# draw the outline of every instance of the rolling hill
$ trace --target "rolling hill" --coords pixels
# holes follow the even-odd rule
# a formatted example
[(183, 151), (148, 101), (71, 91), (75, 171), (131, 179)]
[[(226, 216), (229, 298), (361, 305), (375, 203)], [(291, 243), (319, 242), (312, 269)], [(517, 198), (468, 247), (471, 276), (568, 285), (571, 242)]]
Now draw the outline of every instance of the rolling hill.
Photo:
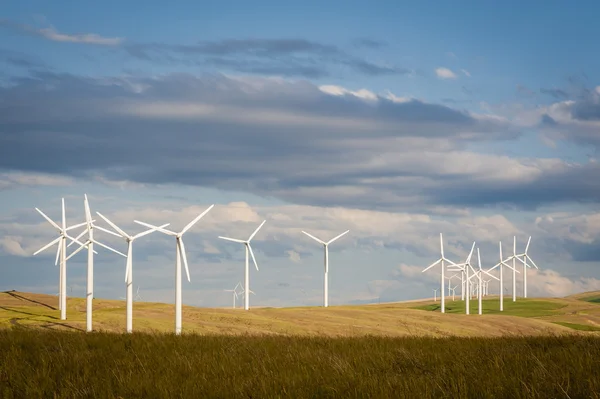
[[(477, 315), (477, 301), (471, 301), (471, 315), (464, 315), (464, 302), (447, 299), (447, 314), (439, 314), (439, 304), (430, 300), (364, 305), (322, 307), (254, 308), (247, 312), (242, 309), (183, 307), (183, 333), (239, 335), (244, 334), (260, 334), (306, 336), (362, 336), (367, 335), (388, 336), (488, 336), (579, 334), (599, 334), (600, 328), (600, 292), (591, 292), (563, 298), (545, 298), (505, 300), (505, 312), (498, 312), (498, 298), (488, 297), (484, 300), (484, 315)], [(76, 330), (85, 331), (85, 300), (81, 298), (68, 298), (67, 321), (60, 321), (56, 296), (12, 291), (0, 292), (0, 328), (9, 328), (13, 326), (59, 330)], [(172, 332), (174, 328), (174, 306), (169, 304), (142, 302), (134, 302), (134, 331), (149, 332)], [(125, 328), (125, 301), (94, 299), (94, 329), (99, 331), (123, 332)]]

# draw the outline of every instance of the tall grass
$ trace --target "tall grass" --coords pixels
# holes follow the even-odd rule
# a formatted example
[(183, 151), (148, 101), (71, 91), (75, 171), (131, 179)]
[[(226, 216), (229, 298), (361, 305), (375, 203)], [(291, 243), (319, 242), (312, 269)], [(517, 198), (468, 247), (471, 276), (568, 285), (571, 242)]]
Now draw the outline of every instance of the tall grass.
[(316, 338), (273, 336), (217, 336), (145, 334), (134, 333), (130, 335), (44, 331), (15, 328), (0, 331), (0, 393), (3, 398), (118, 398), (263, 398), (282, 397), (305, 398), (525, 398), (600, 398), (600, 339), (590, 337), (464, 338)]

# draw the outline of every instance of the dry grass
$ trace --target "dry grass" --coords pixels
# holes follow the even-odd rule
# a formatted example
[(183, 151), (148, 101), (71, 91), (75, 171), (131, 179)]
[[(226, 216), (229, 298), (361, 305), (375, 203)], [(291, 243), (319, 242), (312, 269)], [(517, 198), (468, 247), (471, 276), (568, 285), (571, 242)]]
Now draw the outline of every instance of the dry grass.
[[(247, 312), (240, 309), (183, 307), (183, 331), (203, 334), (224, 334), (228, 335), (257, 334), (343, 337), (368, 335), (383, 336), (487, 336), (579, 334), (587, 334), (553, 322), (571, 323), (594, 326), (596, 322), (600, 323), (600, 304), (592, 303), (569, 297), (570, 298), (536, 300), (537, 306), (545, 302), (559, 309), (546, 316), (534, 317), (520, 317), (503, 314), (466, 315), (462, 314), (443, 314), (416, 309), (412, 307), (431, 305), (431, 301), (391, 303), (375, 305), (320, 307), (273, 308), (254, 308)], [(0, 327), (16, 326), (68, 330), (85, 330), (85, 300), (80, 298), (68, 298), (68, 321), (60, 321), (56, 296), (15, 292), (0, 293)], [(174, 328), (174, 306), (168, 304), (136, 302), (134, 306), (134, 330), (144, 332), (171, 332)], [(94, 299), (94, 330), (109, 332), (123, 332), (125, 325), (125, 301)]]

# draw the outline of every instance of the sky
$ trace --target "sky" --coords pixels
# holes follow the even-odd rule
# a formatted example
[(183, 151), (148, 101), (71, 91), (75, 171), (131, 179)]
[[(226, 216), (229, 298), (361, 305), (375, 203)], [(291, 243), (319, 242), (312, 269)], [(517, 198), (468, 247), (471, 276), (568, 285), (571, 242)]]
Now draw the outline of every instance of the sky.
[[(304, 230), (326, 241), (347, 230), (351, 232), (330, 246), (329, 305), (394, 301), (431, 297), (439, 284), (439, 268), (421, 272), (440, 257), (439, 233), (443, 233), (445, 255), (456, 262), (465, 260), (474, 241), (480, 250), (484, 269), (499, 261), (499, 241), (508, 257), (516, 237), (517, 253), (522, 253), (530, 235), (529, 254), (539, 268), (528, 270), (528, 296), (559, 296), (600, 289), (600, 188), (597, 152), (600, 142), (600, 55), (594, 50), (597, 2), (580, 1), (577, 8), (558, 1), (502, 2), (367, 2), (181, 1), (168, 4), (150, 1), (68, 3), (24, 0), (3, 5), (0, 22), (0, 289), (55, 294), (58, 290), (58, 267), (54, 266), (55, 246), (33, 257), (33, 253), (57, 236), (54, 228), (35, 211), (35, 206), (59, 222), (61, 198), (66, 200), (68, 226), (84, 221), (83, 196), (87, 193), (93, 215), (100, 212), (130, 234), (145, 230), (133, 220), (164, 225), (178, 231), (212, 204), (216, 206), (184, 236), (192, 281), (183, 283), (184, 304), (211, 307), (231, 306), (230, 290), (244, 277), (244, 246), (218, 239), (222, 235), (245, 240), (263, 220), (267, 222), (251, 243), (260, 269), (250, 269), (251, 306), (298, 306), (323, 304), (323, 247), (303, 234)], [(175, 241), (157, 231), (134, 242), (133, 285), (144, 300), (174, 303)], [(125, 296), (125, 258), (97, 247), (94, 280), (94, 297), (116, 299)], [(85, 250), (68, 261), (68, 295), (83, 297), (87, 281)], [(96, 239), (124, 252), (126, 241), (99, 231)], [(512, 272), (506, 272), (505, 293), (512, 291)], [(490, 293), (498, 293), (500, 285), (491, 282)], [(516, 286), (522, 292), (522, 268)], [(111, 228), (97, 217), (99, 226)]]

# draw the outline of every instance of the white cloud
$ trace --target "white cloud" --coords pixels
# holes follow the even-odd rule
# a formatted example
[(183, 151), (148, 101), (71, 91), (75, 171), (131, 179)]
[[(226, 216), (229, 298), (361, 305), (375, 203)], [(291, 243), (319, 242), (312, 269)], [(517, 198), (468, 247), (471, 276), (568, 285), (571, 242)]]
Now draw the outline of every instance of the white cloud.
[(0, 245), (7, 254), (24, 257), (31, 256), (31, 254), (26, 252), (21, 245), (22, 237), (8, 236), (4, 236), (0, 241)]
[(528, 296), (545, 296), (562, 297), (578, 293), (592, 291), (600, 291), (600, 280), (595, 278), (577, 278), (571, 279), (562, 275), (557, 271), (546, 269), (538, 270), (534, 269), (528, 272)]
[(435, 72), (438, 78), (443, 79), (455, 79), (458, 77), (457, 76), (454, 72), (447, 68), (443, 67), (439, 67), (435, 69)]

